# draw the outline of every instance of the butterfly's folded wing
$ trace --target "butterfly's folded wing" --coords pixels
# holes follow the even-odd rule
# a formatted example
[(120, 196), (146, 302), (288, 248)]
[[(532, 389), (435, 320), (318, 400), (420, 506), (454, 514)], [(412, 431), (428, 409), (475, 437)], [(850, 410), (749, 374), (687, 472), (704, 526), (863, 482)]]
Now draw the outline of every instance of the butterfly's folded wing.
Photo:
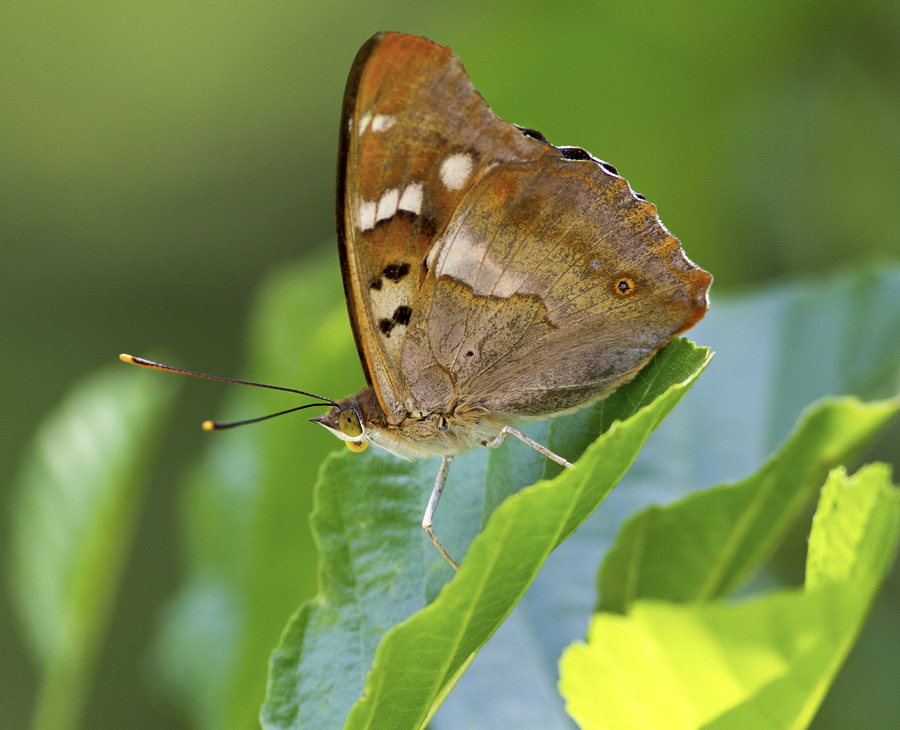
[(448, 413), (463, 402), (496, 414), (544, 415), (584, 404), (629, 378), (672, 336), (691, 327), (705, 312), (710, 275), (688, 262), (679, 244), (657, 220), (655, 207), (633, 193), (625, 180), (581, 150), (563, 150), (498, 118), (474, 89), (458, 59), (448, 49), (418, 37), (388, 33), (375, 36), (360, 50), (347, 83), (342, 120), (338, 183), (339, 248), (351, 322), (364, 369), (390, 422), (399, 423), (407, 414)]
[(348, 79), (342, 117), (337, 194), (339, 245), (348, 310), (362, 364), (389, 419), (397, 423), (405, 415), (410, 403), (401, 364), (401, 352), (406, 326), (414, 310), (425, 271), (424, 262), (434, 242), (449, 223), (460, 201), (483, 172), (498, 162), (539, 158), (553, 150), (497, 117), (473, 87), (459, 60), (445, 47), (415, 36), (387, 33), (375, 35), (359, 52)]
[(516, 417), (548, 415), (585, 404), (630, 378), (670, 338), (694, 325), (705, 313), (710, 275), (687, 260), (678, 241), (659, 223), (654, 206), (632, 192), (627, 182), (595, 159), (566, 159), (559, 153), (554, 157), (498, 165), (489, 171), (468, 191), (429, 258), (429, 270), (420, 287), (419, 306), (412, 313), (402, 351), (403, 376), (413, 396), (425, 412), (475, 404), (494, 414)]

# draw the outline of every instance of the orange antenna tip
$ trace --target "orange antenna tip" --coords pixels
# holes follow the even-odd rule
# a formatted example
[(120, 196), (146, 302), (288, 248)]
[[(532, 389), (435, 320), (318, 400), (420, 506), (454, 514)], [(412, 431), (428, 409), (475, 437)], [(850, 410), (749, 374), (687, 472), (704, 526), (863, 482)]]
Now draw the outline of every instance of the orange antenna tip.
[(216, 427), (214, 422), (210, 420), (205, 420), (201, 426), (204, 431), (213, 431)]
[(134, 364), (134, 360), (133, 356), (124, 353), (119, 355), (119, 359), (124, 362), (132, 364)]

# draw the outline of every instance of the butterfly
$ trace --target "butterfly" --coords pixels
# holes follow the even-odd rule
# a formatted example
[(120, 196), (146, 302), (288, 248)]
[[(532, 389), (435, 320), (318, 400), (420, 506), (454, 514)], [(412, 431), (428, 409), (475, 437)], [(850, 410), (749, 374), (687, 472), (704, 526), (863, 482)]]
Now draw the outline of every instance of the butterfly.
[[(338, 247), (349, 316), (367, 387), (340, 402), (300, 391), (331, 407), (324, 415), (313, 419), (358, 452), (370, 442), (403, 459), (443, 458), (422, 523), (433, 544), (455, 569), (459, 568), (431, 527), (452, 458), (477, 447), (495, 447), (511, 434), (567, 468), (571, 463), (520, 433), (514, 426), (586, 407), (633, 377), (663, 345), (698, 322), (706, 312), (711, 276), (687, 259), (680, 244), (659, 221), (655, 207), (632, 189), (615, 168), (579, 147), (551, 145), (540, 132), (501, 120), (474, 88), (459, 59), (447, 48), (419, 36), (387, 32), (376, 34), (360, 49), (351, 67), (343, 101), (338, 159), (337, 200)], [(135, 364), (178, 370), (123, 355)]]

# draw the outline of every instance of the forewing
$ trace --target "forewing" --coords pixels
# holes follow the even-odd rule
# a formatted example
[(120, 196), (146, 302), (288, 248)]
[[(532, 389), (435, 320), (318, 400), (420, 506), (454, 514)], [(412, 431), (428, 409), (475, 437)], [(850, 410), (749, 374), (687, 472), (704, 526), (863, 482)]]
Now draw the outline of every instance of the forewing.
[(592, 159), (568, 159), (561, 152), (550, 158), (498, 165), (471, 187), (429, 258), (431, 265), (420, 292), (423, 305), (413, 314), (403, 349), (403, 371), (413, 396), (425, 411), (445, 411), (461, 404), (480, 405), (493, 414), (544, 416), (588, 403), (631, 377), (670, 338), (694, 325), (706, 311), (710, 275), (688, 261), (677, 241), (658, 220), (655, 207), (636, 194), (610, 166)]
[(374, 36), (358, 53), (347, 82), (342, 117), (337, 196), (338, 232), (344, 284), (353, 331), (363, 367), (390, 421), (399, 422), (411, 408), (410, 394), (401, 365), (402, 346), (407, 326), (422, 298), (418, 292), (424, 280), (426, 258), (436, 238), (444, 232), (462, 198), (494, 163), (516, 160), (535, 160), (553, 150), (497, 117), (474, 89), (458, 59), (447, 48), (415, 36), (387, 33)]

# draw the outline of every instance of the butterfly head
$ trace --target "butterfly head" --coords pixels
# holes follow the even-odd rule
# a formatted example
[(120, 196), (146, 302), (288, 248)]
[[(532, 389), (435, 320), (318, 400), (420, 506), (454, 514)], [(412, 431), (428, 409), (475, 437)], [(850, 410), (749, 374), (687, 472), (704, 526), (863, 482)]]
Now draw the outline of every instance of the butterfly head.
[(369, 443), (369, 438), (366, 433), (364, 410), (355, 396), (334, 404), (323, 416), (310, 419), (311, 422), (320, 424), (344, 442), (351, 451), (360, 452), (366, 449)]
[(365, 387), (355, 395), (340, 402), (334, 402), (325, 415), (309, 420), (321, 425), (346, 444), (352, 451), (359, 452), (365, 450), (370, 442), (384, 450), (406, 460), (413, 461), (420, 458), (448, 453), (446, 448), (440, 447), (434, 452), (433, 425), (435, 418), (408, 418), (398, 424), (389, 423), (372, 387)]

